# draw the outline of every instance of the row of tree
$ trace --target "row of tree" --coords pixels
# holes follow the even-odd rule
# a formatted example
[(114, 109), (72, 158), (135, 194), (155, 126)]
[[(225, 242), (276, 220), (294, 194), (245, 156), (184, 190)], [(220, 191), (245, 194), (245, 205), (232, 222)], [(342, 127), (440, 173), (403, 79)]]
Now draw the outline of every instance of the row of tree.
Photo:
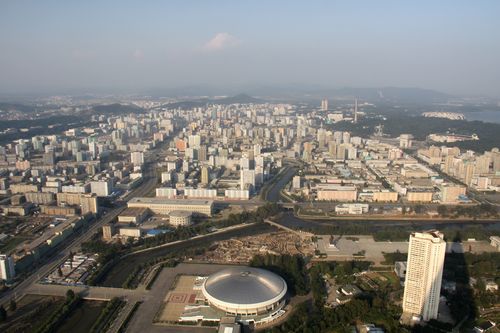
[(59, 306), (59, 308), (54, 311), (38, 328), (33, 331), (36, 333), (46, 333), (55, 332), (56, 328), (66, 319), (68, 318), (70, 314), (81, 302), (81, 298), (75, 294), (72, 290), (68, 290), (66, 294), (66, 299), (64, 303)]
[(345, 276), (345, 271), (355, 270), (364, 268), (366, 264), (361, 264), (359, 267), (355, 262), (347, 265), (339, 263), (326, 263), (316, 264), (309, 269), (309, 283), (313, 296), (312, 304), (305, 302), (296, 307), (291, 316), (287, 318), (286, 322), (279, 326), (267, 330), (268, 333), (294, 333), (351, 332), (352, 325), (358, 323), (374, 323), (384, 328), (386, 332), (390, 333), (395, 332), (405, 332), (398, 322), (401, 313), (400, 308), (387, 301), (387, 294), (383, 292), (364, 293), (362, 297), (352, 300), (345, 304), (332, 308), (325, 307), (326, 286), (322, 275), (326, 272), (335, 274), (335, 270), (337, 270), (337, 276)]
[(115, 297), (109, 301), (106, 306), (101, 312), (95, 323), (92, 326), (90, 330), (91, 333), (105, 332), (111, 323), (111, 320), (114, 319), (115, 315), (120, 308), (124, 304), (119, 298)]
[(437, 211), (440, 216), (445, 217), (450, 217), (457, 218), (463, 216), (467, 216), (473, 218), (478, 218), (482, 217), (485, 218), (498, 217), (499, 215), (497, 208), (492, 205), (488, 203), (481, 203), (480, 205), (468, 206), (456, 206), (450, 207), (443, 205), (438, 206)]
[(141, 239), (136, 245), (142, 248), (152, 247), (166, 243), (190, 238), (196, 235), (209, 233), (212, 228), (217, 227), (217, 228), (230, 226), (245, 223), (261, 223), (265, 219), (275, 215), (281, 211), (280, 207), (276, 204), (270, 203), (260, 207), (254, 211), (245, 211), (238, 214), (230, 214), (226, 219), (219, 221), (210, 221), (190, 226), (181, 226), (172, 231), (160, 234), (152, 237)]
[(289, 291), (293, 294), (304, 295), (309, 291), (308, 278), (305, 262), (302, 256), (298, 255), (278, 255), (267, 254), (263, 255), (257, 255), (253, 257), (250, 263), (250, 266), (264, 268), (277, 274), (284, 278), (287, 283)]

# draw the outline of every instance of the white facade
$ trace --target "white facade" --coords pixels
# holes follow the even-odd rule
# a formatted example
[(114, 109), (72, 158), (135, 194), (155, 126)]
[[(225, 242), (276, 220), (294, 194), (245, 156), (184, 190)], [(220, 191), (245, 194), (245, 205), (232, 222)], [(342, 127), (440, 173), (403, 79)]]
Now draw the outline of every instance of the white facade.
[(369, 209), (369, 205), (367, 204), (354, 203), (352, 204), (344, 204), (338, 205), (335, 207), (335, 211), (337, 214), (341, 214), (360, 215), (366, 213), (368, 213)]
[(4, 280), (9, 281), (15, 277), (15, 266), (12, 257), (5, 255), (0, 255), (0, 280)]
[(213, 201), (197, 199), (181, 199), (181, 200), (162, 198), (136, 197), (128, 201), (127, 205), (132, 208), (137, 207), (142, 208), (140, 207), (149, 208), (154, 214), (165, 214), (167, 215), (171, 212), (177, 210), (188, 211), (197, 214), (211, 216), (213, 208)]
[(144, 153), (139, 151), (137, 151), (131, 153), (131, 163), (135, 166), (141, 166), (143, 163), (144, 165)]
[(141, 237), (141, 230), (138, 228), (120, 228), (119, 231), (120, 236), (128, 237), (132, 237), (137, 238)]
[(186, 226), (191, 225), (192, 221), (192, 215), (190, 212), (184, 211), (173, 211), (169, 213), (169, 223), (174, 226), (178, 227), (179, 226)]
[(82, 184), (80, 185), (68, 185), (62, 186), (62, 192), (65, 193), (88, 193), (90, 190), (90, 185), (88, 184)]
[(110, 180), (101, 180), (97, 181), (94, 181), (90, 182), (91, 192), (92, 193), (96, 194), (98, 196), (107, 196), (111, 195), (112, 191), (112, 181)]
[(420, 317), (425, 321), (438, 318), (438, 311), (446, 245), (443, 234), (437, 231), (430, 231), (426, 232), (418, 232), (412, 233), (410, 237), (403, 303), (403, 312), (413, 317)]
[(209, 189), (199, 188), (196, 189), (192, 188), (185, 188), (184, 191), (184, 195), (189, 198), (216, 198), (217, 194), (217, 190), (213, 189)]
[(159, 188), (156, 188), (156, 197), (160, 197), (173, 198), (177, 195), (177, 189), (173, 188), (163, 187)]
[(243, 268), (230, 268), (213, 274), (206, 279), (203, 284), (201, 289), (203, 295), (210, 305), (224, 311), (228, 314), (249, 320), (254, 320), (255, 317), (274, 313), (282, 308), (285, 304), (285, 299), (287, 291), (287, 286), (285, 281), (279, 276), (265, 270), (247, 267)]
[(188, 137), (188, 141), (189, 147), (194, 148), (199, 148), (201, 143), (201, 139), (200, 135), (189, 135)]
[(250, 185), (253, 187), (255, 187), (255, 170), (242, 169), (240, 175), (240, 187), (241, 189), (245, 189), (245, 185), (249, 184)]
[(163, 183), (172, 181), (172, 173), (170, 172), (162, 172), (161, 175), (161, 182)]
[(229, 189), (225, 190), (225, 197), (229, 199), (239, 199), (248, 200), (250, 196), (250, 194), (248, 190), (232, 189)]
[(299, 176), (294, 176), (293, 178), (292, 185), (293, 189), (300, 189), (301, 187), (301, 177)]

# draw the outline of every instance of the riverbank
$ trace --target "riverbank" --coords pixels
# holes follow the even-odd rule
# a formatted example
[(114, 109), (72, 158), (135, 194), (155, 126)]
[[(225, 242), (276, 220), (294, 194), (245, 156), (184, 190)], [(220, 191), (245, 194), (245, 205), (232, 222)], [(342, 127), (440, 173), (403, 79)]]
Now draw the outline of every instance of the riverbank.
[(106, 274), (98, 285), (108, 287), (121, 287), (128, 277), (138, 266), (154, 259), (168, 256), (183, 257), (187, 253), (197, 248), (209, 246), (213, 242), (228, 239), (234, 237), (240, 237), (259, 234), (266, 233), (276, 230), (276, 228), (264, 223), (259, 223), (255, 224), (247, 224), (239, 228), (228, 230), (223, 232), (207, 234), (203, 239), (191, 239), (167, 246), (158, 247), (152, 250), (140, 252), (129, 255), (123, 260), (119, 260)]

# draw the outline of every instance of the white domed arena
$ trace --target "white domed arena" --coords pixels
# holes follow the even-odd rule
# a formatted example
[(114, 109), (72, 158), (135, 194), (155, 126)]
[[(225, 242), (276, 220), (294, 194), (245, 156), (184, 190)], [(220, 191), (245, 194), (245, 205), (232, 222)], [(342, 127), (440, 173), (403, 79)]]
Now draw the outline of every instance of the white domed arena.
[(202, 292), (208, 303), (212, 306), (220, 310), (225, 311), (227, 315), (237, 316), (243, 320), (257, 322), (263, 319), (266, 321), (272, 320), (282, 314), (286, 299), (287, 285), (283, 278), (269, 271), (263, 269), (248, 267), (235, 267), (222, 270), (209, 276), (204, 282), (202, 288)]

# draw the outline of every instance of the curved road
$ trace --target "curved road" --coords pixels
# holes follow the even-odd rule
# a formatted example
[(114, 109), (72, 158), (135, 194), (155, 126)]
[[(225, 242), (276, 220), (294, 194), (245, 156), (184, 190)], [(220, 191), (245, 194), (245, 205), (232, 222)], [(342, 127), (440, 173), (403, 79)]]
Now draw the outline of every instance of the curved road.
[[(103, 216), (99, 218), (80, 234), (66, 244), (62, 244), (61, 249), (53, 255), (44, 259), (43, 265), (36, 269), (26, 278), (13, 288), (1, 294), (0, 299), (0, 304), (6, 304), (11, 298), (18, 299), (21, 297), (43, 276), (47, 274), (54, 269), (64, 261), (70, 252), (75, 252), (80, 248), (81, 244), (91, 239), (96, 232), (104, 225), (114, 220), (126, 207), (123, 201), (119, 207), (111, 209)], [(153, 161), (146, 164), (143, 183), (124, 197), (124, 201), (136, 196), (143, 196), (150, 192), (156, 185), (157, 181)]]
[(286, 166), (284, 171), (283, 171), (276, 177), (279, 177), (278, 180), (268, 186), (270, 187), (267, 193), (265, 200), (268, 202), (281, 202), (281, 196), (280, 192), (284, 187), (297, 172), (297, 168), (292, 166)]

